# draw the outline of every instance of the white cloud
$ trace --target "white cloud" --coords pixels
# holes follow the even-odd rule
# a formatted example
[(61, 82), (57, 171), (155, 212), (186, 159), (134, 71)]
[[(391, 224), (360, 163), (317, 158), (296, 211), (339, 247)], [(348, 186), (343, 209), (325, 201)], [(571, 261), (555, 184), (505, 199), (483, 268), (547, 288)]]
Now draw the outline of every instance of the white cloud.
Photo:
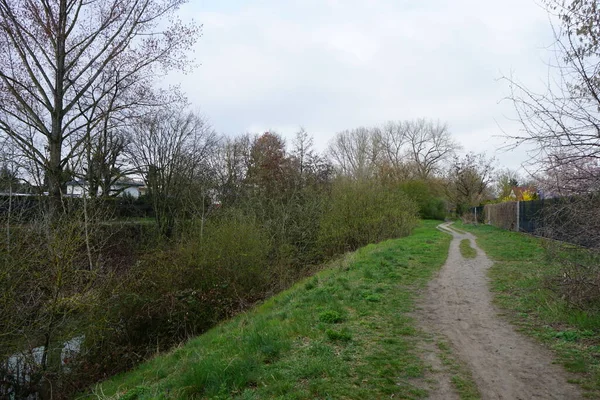
[[(216, 129), (228, 134), (275, 129), (290, 137), (301, 124), (316, 136), (316, 144), (323, 149), (336, 131), (357, 126), (381, 123), (387, 120), (427, 117), (446, 121), (466, 149), (494, 153), (499, 146), (497, 137), (503, 131), (514, 132), (519, 126), (505, 118), (514, 116), (510, 103), (499, 101), (508, 94), (507, 85), (497, 80), (502, 74), (514, 73), (523, 81), (537, 85), (547, 71), (544, 61), (549, 56), (543, 48), (552, 42), (552, 33), (546, 12), (533, 1), (511, 0), (500, 2), (461, 0), (450, 2), (439, 0), (421, 1), (372, 0), (238, 1), (194, 1), (183, 12), (204, 24), (204, 34), (195, 52), (202, 66), (191, 75), (173, 76), (169, 80), (180, 82), (192, 101), (208, 115)], [(514, 168), (526, 158), (523, 151), (497, 155), (502, 162)]]

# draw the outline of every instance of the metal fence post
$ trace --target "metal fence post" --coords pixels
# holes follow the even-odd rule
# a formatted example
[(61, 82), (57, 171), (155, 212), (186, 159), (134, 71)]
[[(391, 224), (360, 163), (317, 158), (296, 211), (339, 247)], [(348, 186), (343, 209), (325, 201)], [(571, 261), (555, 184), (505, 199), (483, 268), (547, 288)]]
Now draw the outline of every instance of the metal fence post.
[(516, 206), (516, 231), (519, 232), (520, 230), (520, 201), (517, 201)]

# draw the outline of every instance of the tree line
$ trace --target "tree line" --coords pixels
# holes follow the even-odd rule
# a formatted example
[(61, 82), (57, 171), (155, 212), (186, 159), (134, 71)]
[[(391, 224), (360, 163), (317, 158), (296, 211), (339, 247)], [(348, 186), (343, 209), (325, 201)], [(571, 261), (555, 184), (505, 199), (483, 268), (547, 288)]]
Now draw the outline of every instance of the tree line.
[[(208, 204), (228, 205), (243, 197), (253, 186), (269, 193), (281, 185), (291, 187), (300, 183), (325, 183), (337, 176), (359, 181), (373, 179), (392, 184), (420, 181), (440, 202), (438, 216), (450, 207), (460, 212), (490, 196), (490, 186), (493, 176), (493, 161), (482, 154), (469, 153), (459, 158), (457, 154), (461, 147), (452, 137), (446, 125), (426, 119), (388, 122), (379, 127), (361, 127), (336, 133), (325, 152), (320, 153), (314, 147), (312, 138), (303, 128), (294, 136), (288, 155), (285, 142), (278, 133), (246, 134), (234, 137), (218, 134), (198, 113), (188, 110), (184, 104), (153, 106), (151, 111), (127, 118), (127, 126), (111, 126), (93, 134), (87, 131), (79, 154), (68, 159), (61, 174), (59, 199), (48, 204), (60, 204), (60, 212), (66, 212), (66, 184), (74, 179), (91, 200), (118, 196), (133, 178), (143, 179), (159, 226), (168, 237), (172, 232), (178, 215), (196, 215), (205, 213)], [(37, 167), (39, 160), (31, 160), (6, 136), (2, 157), (3, 163), (0, 189), (7, 193), (18, 192), (27, 180), (39, 192), (49, 188), (47, 171), (40, 171)]]

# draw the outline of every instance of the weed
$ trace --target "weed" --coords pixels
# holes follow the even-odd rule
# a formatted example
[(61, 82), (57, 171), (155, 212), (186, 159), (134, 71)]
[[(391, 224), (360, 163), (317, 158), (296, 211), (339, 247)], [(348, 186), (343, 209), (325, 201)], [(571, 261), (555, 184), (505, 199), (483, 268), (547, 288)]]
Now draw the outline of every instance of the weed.
[(459, 248), (461, 253), (464, 258), (471, 259), (476, 258), (477, 254), (476, 250), (471, 246), (471, 243), (469, 239), (465, 239), (461, 240)]
[(326, 333), (327, 337), (332, 341), (340, 341), (347, 342), (351, 340), (352, 339), (352, 335), (351, 334), (347, 329), (343, 329), (340, 331), (335, 330), (331, 329), (327, 329), (325, 333)]
[(370, 302), (380, 302), (382, 298), (380, 295), (376, 294), (371, 294), (367, 296), (366, 295), (365, 300), (366, 300)]
[(314, 279), (310, 279), (304, 286), (307, 291), (314, 289), (317, 285)]
[(331, 310), (328, 310), (323, 312), (319, 314), (319, 320), (322, 322), (334, 324), (336, 323), (340, 323), (344, 321), (344, 318), (339, 312)]

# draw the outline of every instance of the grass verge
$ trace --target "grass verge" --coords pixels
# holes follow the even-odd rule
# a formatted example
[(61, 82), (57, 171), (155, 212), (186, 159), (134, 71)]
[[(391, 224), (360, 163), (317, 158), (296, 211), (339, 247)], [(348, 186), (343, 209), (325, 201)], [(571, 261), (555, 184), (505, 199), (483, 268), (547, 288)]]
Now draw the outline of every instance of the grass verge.
[(409, 314), (414, 308), (414, 297), (446, 259), (450, 236), (435, 229), (436, 221), (424, 221), (412, 236), (365, 247), (335, 263), (325, 270), (267, 301), (253, 310), (222, 324), (173, 351), (149, 361), (131, 372), (114, 378), (96, 387), (91, 398), (120, 399), (232, 398), (243, 399), (283, 398), (287, 399), (344, 398), (353, 399), (376, 398), (426, 398), (428, 393), (419, 383), (427, 368), (419, 356), (416, 345), (422, 336)]
[[(497, 305), (508, 311), (508, 315), (521, 331), (538, 339), (547, 345), (555, 352), (558, 362), (578, 377), (572, 381), (579, 384), (586, 391), (586, 397), (600, 398), (600, 315), (588, 310), (574, 309), (552, 289), (552, 279), (562, 275), (561, 265), (548, 257), (544, 249), (542, 239), (519, 233), (501, 230), (487, 225), (468, 225), (458, 222), (457, 226), (476, 235), (478, 244), (495, 262), (489, 273)], [(573, 249), (572, 257), (578, 257), (577, 249)]]
[(477, 254), (476, 250), (471, 246), (471, 243), (469, 239), (462, 239), (459, 246), (461, 253), (463, 257), (468, 259), (472, 259), (476, 258)]

